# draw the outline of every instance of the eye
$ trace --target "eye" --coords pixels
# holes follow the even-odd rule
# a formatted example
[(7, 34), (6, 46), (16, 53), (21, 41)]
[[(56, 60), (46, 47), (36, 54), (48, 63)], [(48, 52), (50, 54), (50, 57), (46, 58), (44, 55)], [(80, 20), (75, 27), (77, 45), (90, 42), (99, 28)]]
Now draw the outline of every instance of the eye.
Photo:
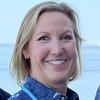
[(63, 34), (60, 39), (61, 40), (65, 41), (69, 41), (73, 39), (72, 35), (64, 34)]
[(49, 37), (47, 36), (42, 36), (40, 37), (39, 37), (38, 41), (48, 41), (49, 39)]

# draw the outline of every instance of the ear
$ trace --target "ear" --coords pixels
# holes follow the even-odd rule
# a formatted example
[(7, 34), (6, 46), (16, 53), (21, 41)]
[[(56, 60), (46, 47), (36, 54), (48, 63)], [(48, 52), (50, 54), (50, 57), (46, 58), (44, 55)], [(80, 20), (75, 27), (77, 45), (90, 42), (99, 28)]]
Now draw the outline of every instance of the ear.
[(28, 46), (25, 46), (22, 51), (23, 55), (24, 55), (25, 59), (29, 59), (30, 55), (29, 57), (29, 50)]

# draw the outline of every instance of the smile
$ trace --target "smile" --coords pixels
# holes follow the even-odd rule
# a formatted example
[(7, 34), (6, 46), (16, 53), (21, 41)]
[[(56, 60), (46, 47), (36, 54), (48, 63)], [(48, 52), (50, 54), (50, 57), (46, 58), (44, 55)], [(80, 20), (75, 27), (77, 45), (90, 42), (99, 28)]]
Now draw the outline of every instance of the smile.
[(51, 61), (46, 61), (50, 64), (55, 64), (56, 65), (60, 64), (64, 64), (67, 60), (49, 60)]

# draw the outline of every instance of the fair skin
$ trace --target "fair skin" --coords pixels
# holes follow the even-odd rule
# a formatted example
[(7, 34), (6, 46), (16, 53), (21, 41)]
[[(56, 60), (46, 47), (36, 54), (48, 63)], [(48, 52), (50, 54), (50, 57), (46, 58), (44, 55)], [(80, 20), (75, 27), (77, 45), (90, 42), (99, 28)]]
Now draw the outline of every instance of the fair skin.
[(68, 80), (69, 74), (72, 68), (74, 70), (73, 66), (72, 65), (74, 62), (76, 58), (76, 42), (73, 30), (73, 26), (71, 21), (68, 16), (62, 13), (57, 11), (52, 11), (54, 12), (46, 12), (42, 14), (39, 18), (35, 32), (35, 33), (29, 42), (29, 43), (26, 49), (23, 50), (24, 57), (25, 56), (29, 56), (31, 65), (32, 73), (31, 71), (31, 76), (44, 84), (54, 88), (55, 89), (65, 95), (66, 93), (66, 84)]

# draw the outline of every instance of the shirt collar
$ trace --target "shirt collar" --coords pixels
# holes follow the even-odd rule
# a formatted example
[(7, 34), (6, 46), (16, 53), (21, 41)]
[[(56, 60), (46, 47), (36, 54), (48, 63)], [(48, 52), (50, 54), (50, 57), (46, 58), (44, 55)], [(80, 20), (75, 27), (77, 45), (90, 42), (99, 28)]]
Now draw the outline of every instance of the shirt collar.
[(26, 81), (24, 85), (37, 99), (38, 99), (42, 98), (40, 99), (43, 100), (41, 99), (45, 100), (43, 99), (48, 100), (52, 100), (50, 99), (55, 100), (60, 100), (62, 98), (67, 98), (63, 100), (68, 100), (68, 98), (75, 97), (77, 97), (75, 92), (73, 91), (72, 93), (72, 89), (71, 91), (68, 87), (67, 96), (60, 95), (62, 94), (49, 87), (34, 79), (30, 76), (29, 75), (26, 79)]

